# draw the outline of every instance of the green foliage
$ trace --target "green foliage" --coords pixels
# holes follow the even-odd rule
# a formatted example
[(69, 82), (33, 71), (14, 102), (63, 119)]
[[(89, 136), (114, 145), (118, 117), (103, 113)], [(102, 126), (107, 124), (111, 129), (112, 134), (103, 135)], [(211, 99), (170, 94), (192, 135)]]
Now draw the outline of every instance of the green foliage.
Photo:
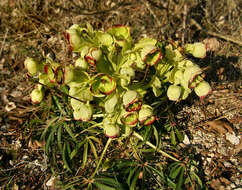
[[(49, 119), (40, 139), (45, 141), (45, 152), (49, 157), (53, 171), (65, 169), (69, 173), (80, 172), (80, 168), (88, 178), (78, 176), (64, 181), (62, 185), (63, 189), (72, 189), (79, 187), (90, 189), (95, 188), (108, 190), (117, 189), (148, 189), (147, 185), (156, 183), (157, 188), (169, 187), (177, 190), (182, 189), (190, 183), (192, 187), (202, 187), (201, 181), (197, 174), (197, 168), (189, 158), (186, 164), (161, 150), (162, 141), (160, 137), (164, 134), (155, 124), (159, 117), (167, 114), (168, 106), (160, 113), (159, 108), (163, 101), (167, 102), (167, 95), (170, 100), (179, 101), (187, 98), (194, 88), (197, 95), (203, 98), (211, 91), (209, 84), (204, 81), (201, 68), (186, 58), (185, 53), (193, 54), (200, 58), (204, 50), (199, 51), (199, 47), (204, 47), (200, 44), (193, 47), (190, 43), (188, 50), (184, 51), (177, 43), (164, 41), (160, 42), (151, 38), (142, 38), (137, 43), (133, 43), (129, 27), (123, 26), (118, 26), (111, 28), (105, 32), (93, 29), (89, 23), (85, 28), (75, 24), (68, 29), (65, 34), (70, 50), (78, 54), (79, 58), (69, 65), (63, 65), (47, 57), (40, 61), (28, 57), (25, 62), (29, 75), (38, 77), (38, 84), (31, 94), (31, 98), (34, 103), (40, 103), (49, 92), (53, 90), (60, 93), (51, 94), (51, 105)], [(111, 160), (111, 166), (107, 166), (107, 173), (99, 174), (99, 168), (106, 162), (102, 161), (110, 145), (117, 152), (111, 139), (117, 139), (117, 144), (125, 146), (125, 150), (129, 150), (130, 159)], [(170, 136), (171, 143), (173, 147), (183, 140), (183, 135), (176, 126), (164, 125)], [(156, 158), (156, 151), (176, 162), (164, 166), (160, 161), (152, 161), (152, 157)], [(61, 166), (57, 163), (60, 157), (62, 161)], [(107, 142), (105, 136), (109, 138)], [(106, 142), (105, 148), (102, 146)], [(143, 135), (141, 137), (137, 132)], [(75, 168), (77, 164), (79, 169)]]

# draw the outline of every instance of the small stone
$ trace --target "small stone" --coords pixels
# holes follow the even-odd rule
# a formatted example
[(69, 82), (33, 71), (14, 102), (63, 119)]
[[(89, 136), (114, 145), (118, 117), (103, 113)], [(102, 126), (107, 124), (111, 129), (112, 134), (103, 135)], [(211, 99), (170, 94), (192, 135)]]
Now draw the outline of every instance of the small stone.
[(231, 183), (230, 187), (233, 188), (235, 188), (237, 186), (233, 183)]
[(207, 158), (207, 160), (210, 164), (211, 161), (211, 158)]
[(25, 154), (22, 158), (23, 160), (27, 160), (29, 157), (26, 155)]
[(46, 185), (47, 187), (51, 187), (54, 186), (55, 178), (55, 176), (53, 176), (47, 181)]
[(190, 143), (190, 141), (187, 135), (184, 135), (184, 139), (183, 142), (185, 145), (189, 145)]
[(227, 140), (232, 144), (236, 145), (239, 144), (240, 140), (240, 138), (236, 136), (234, 132), (232, 134), (230, 133), (226, 133), (226, 140)]
[(231, 167), (232, 166), (231, 163), (227, 162), (225, 162), (223, 163), (225, 167)]

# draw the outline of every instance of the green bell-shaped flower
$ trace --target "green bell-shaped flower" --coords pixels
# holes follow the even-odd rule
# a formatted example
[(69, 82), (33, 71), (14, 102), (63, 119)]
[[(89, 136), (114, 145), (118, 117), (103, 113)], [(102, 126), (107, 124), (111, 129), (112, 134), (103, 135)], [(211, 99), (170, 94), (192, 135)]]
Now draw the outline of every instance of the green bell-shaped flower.
[(85, 56), (85, 58), (86, 62), (94, 66), (96, 65), (97, 61), (99, 61), (102, 55), (102, 51), (100, 49), (92, 47), (93, 48), (89, 48), (88, 52)]
[(129, 112), (136, 111), (140, 110), (142, 105), (142, 101), (138, 98), (138, 94), (137, 92), (132, 90), (128, 90), (123, 96), (123, 104), (126, 110), (127, 111)]
[(83, 102), (91, 101), (93, 100), (93, 96), (89, 88), (83, 88), (72, 86), (69, 91), (69, 95), (74, 97), (78, 99)]
[(36, 104), (40, 103), (43, 99), (44, 97), (44, 93), (42, 89), (35, 88), (31, 93), (30, 95), (31, 99), (32, 102)]
[(161, 52), (156, 46), (152, 45), (148, 45), (144, 47), (141, 51), (141, 58), (145, 63), (146, 61), (147, 65), (153, 66), (154, 65), (162, 58), (162, 54)]
[(174, 101), (178, 101), (180, 99), (182, 91), (181, 87), (176, 85), (170, 85), (167, 91), (167, 95), (169, 99), (170, 100)]
[(186, 44), (184, 47), (184, 52), (187, 53), (191, 54), (195, 57), (198, 58), (202, 58), (206, 57), (206, 48), (205, 44), (198, 42), (197, 43), (191, 44)]
[(88, 65), (87, 61), (83, 58), (78, 58), (75, 62), (75, 67), (80, 68), (82, 70), (87, 70), (88, 69)]
[(104, 132), (105, 136), (109, 137), (110, 138), (117, 138), (119, 135), (120, 131), (120, 127), (118, 125), (112, 124), (106, 124), (108, 125), (104, 125)]
[(32, 76), (37, 74), (41, 69), (41, 64), (34, 59), (29, 57), (27, 57), (24, 62), (25, 67), (28, 71), (28, 73)]
[(116, 94), (112, 95), (110, 96), (112, 97), (108, 97), (108, 99), (105, 103), (104, 105), (105, 109), (106, 112), (109, 113), (113, 113), (115, 109), (115, 107), (118, 101), (118, 95)]
[(76, 24), (73, 25), (66, 31), (65, 36), (70, 46), (70, 50), (75, 52), (79, 50), (79, 49), (82, 45), (83, 43), (83, 39), (82, 39), (80, 26)]
[[(40, 85), (39, 83), (38, 86), (39, 90), (41, 90), (43, 86), (44, 85), (48, 86), (49, 87), (53, 87), (54, 85), (54, 84), (50, 82), (47, 74), (45, 73), (39, 73), (39, 81)], [(41, 85), (42, 83), (43, 85)]]
[(64, 84), (68, 84), (68, 86), (73, 86), (71, 85), (75, 86), (75, 83), (82, 83), (88, 80), (89, 79), (89, 75), (85, 72), (79, 68), (77, 66), (76, 69), (73, 65), (69, 65), (64, 68), (64, 75), (63, 80)]
[(147, 105), (143, 105), (140, 111), (139, 112), (139, 116), (138, 118), (141, 124), (148, 125), (152, 124), (156, 119), (155, 115), (154, 117), (153, 114), (153, 110), (151, 106)]
[(112, 93), (116, 88), (116, 81), (111, 77), (107, 75), (103, 74), (97, 74), (99, 75), (95, 76), (94, 81), (91, 86), (91, 91), (95, 96), (99, 96), (100, 94), (101, 92), (101, 94), (108, 95)]
[(96, 38), (99, 44), (103, 46), (111, 46), (113, 43), (113, 38), (110, 34), (99, 31), (97, 32), (96, 33)]
[(73, 109), (74, 109), (73, 115), (75, 120), (85, 121), (89, 121), (91, 118), (93, 113), (93, 109), (91, 105), (89, 104), (85, 104), (81, 102), (80, 102), (77, 107), (76, 104)]
[(212, 90), (211, 87), (208, 82), (204, 81), (201, 82), (196, 86), (194, 90), (196, 94), (201, 98), (199, 99), (203, 99), (210, 93), (211, 93)]
[(123, 124), (128, 126), (131, 127), (135, 127), (137, 125), (138, 121), (138, 116), (137, 112), (125, 112), (121, 115), (121, 119), (120, 119)]
[(186, 67), (184, 72), (183, 74), (184, 76), (184, 80), (188, 82), (188, 83), (192, 83), (195, 78), (200, 74), (202, 73), (202, 69), (197, 65), (194, 64), (193, 66)]

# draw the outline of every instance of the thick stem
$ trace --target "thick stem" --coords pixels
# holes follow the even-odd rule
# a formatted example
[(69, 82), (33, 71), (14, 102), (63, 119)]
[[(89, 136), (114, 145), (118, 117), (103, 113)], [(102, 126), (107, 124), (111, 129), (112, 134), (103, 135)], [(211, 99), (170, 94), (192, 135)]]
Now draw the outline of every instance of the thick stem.
[(99, 160), (96, 168), (94, 172), (91, 177), (92, 178), (94, 178), (100, 166), (104, 156), (106, 152), (108, 147), (112, 140), (112, 138), (109, 138), (108, 141), (107, 141), (101, 156)]
[[(151, 143), (152, 142), (146, 141), (145, 143), (152, 148), (156, 150), (160, 153), (166, 157), (167, 157), (177, 162), (179, 162), (179, 160), (170, 155), (163, 151), (156, 148), (156, 146)], [(144, 141), (144, 138), (142, 136), (135, 132), (133, 132), (133, 135), (142, 141)]]

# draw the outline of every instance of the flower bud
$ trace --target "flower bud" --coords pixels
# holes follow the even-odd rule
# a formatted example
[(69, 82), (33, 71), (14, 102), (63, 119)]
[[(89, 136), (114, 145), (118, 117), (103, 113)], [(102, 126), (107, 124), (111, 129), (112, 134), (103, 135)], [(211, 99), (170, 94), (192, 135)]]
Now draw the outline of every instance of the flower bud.
[(55, 71), (55, 79), (58, 84), (62, 84), (63, 82), (64, 76), (64, 72), (62, 67), (60, 65)]
[(129, 112), (136, 111), (140, 110), (142, 105), (142, 101), (138, 98), (138, 94), (137, 92), (132, 90), (128, 90), (123, 96), (123, 103), (126, 110), (127, 111)]
[(102, 51), (100, 49), (96, 48), (89, 48), (89, 50), (87, 54), (86, 56), (85, 54), (85, 58), (86, 62), (94, 66), (96, 65), (97, 61), (99, 61), (102, 55)]
[(74, 67), (73, 67), (70, 65), (69, 65), (65, 67), (64, 70), (64, 83), (67, 84), (73, 81), (74, 79), (75, 74), (74, 71)]
[(120, 74), (126, 76), (130, 77), (134, 77), (135, 75), (134, 69), (130, 67), (122, 67), (120, 70)]
[(96, 35), (97, 40), (99, 43), (100, 44), (104, 46), (111, 46), (113, 43), (113, 39), (111, 35), (107, 33), (101, 32), (97, 32)]
[(89, 104), (85, 104), (81, 102), (80, 103), (78, 106), (78, 109), (77, 106), (74, 110), (73, 115), (75, 120), (88, 121), (91, 119), (93, 112), (92, 106)]
[(83, 70), (87, 70), (88, 68), (88, 64), (85, 59), (81, 58), (78, 58), (75, 63), (75, 67), (77, 67)]
[(105, 102), (105, 110), (107, 113), (111, 113), (114, 112), (115, 107), (118, 101), (118, 96), (115, 94)]
[(76, 24), (73, 25), (66, 31), (65, 36), (70, 46), (70, 50), (72, 51), (76, 51), (82, 46), (83, 42), (83, 40), (81, 36), (80, 29), (79, 31), (80, 27)]
[(147, 105), (143, 105), (140, 111), (139, 112), (139, 120), (142, 124), (148, 119), (153, 116), (153, 114), (152, 107), (151, 107)]
[[(43, 87), (41, 86), (45, 85), (49, 87), (53, 87), (53, 83), (50, 82), (47, 74), (43, 73), (39, 73), (39, 83), (42, 83), (38, 85), (40, 86), (38, 87), (40, 87), (39, 90)], [(43, 84), (44, 85), (40, 85), (42, 84)]]
[(202, 73), (202, 69), (197, 65), (193, 64), (195, 65), (187, 67), (186, 68), (183, 74), (184, 76), (184, 80), (189, 82), (189, 83), (193, 82), (193, 81), (198, 75)]
[(32, 75), (32, 76), (37, 74), (40, 70), (41, 66), (42, 65), (35, 60), (35, 59), (29, 57), (28, 56), (24, 62), (25, 67), (28, 71), (29, 74)]
[(131, 127), (135, 127), (137, 125), (138, 121), (138, 116), (137, 112), (128, 112), (124, 113), (121, 117), (121, 121), (122, 123)]
[(95, 77), (94, 82), (91, 87), (91, 91), (96, 95), (99, 95), (99, 93), (107, 95), (111, 94), (116, 88), (116, 81), (114, 79), (107, 75), (104, 74), (100, 74)]
[(174, 101), (178, 101), (179, 100), (181, 96), (182, 90), (180, 86), (172, 85), (170, 85), (167, 91), (167, 95), (169, 99), (170, 100)]
[(194, 57), (198, 58), (202, 58), (206, 57), (206, 48), (205, 44), (198, 42), (197, 43), (191, 44), (186, 44), (184, 48), (185, 53), (189, 53), (193, 55)]
[(148, 45), (144, 47), (141, 52), (141, 59), (149, 65), (152, 66), (156, 64), (162, 57), (161, 51), (155, 46), (153, 45)]
[(84, 82), (89, 79), (89, 77), (88, 73), (87, 73), (83, 71), (79, 68), (77, 68), (73, 67), (75, 66), (69, 65), (64, 68), (64, 75), (63, 80), (64, 84), (68, 84), (68, 86), (80, 86), (81, 83)]
[(196, 94), (202, 99), (203, 99), (212, 91), (210, 86), (208, 82), (204, 81), (200, 82), (195, 88), (195, 90), (194, 88)]
[(130, 36), (130, 28), (122, 25), (118, 25), (120, 26), (115, 26), (109, 29), (107, 32), (112, 35), (118, 40), (129, 40)]
[(31, 96), (31, 101), (34, 103), (38, 104), (39, 103), (43, 100), (44, 95), (43, 91), (38, 89), (37, 87), (36, 89), (34, 89), (31, 93), (30, 98)]
[(109, 125), (104, 125), (104, 133), (107, 137), (112, 138), (117, 138), (119, 135), (120, 130), (119, 126), (112, 124), (107, 124)]
[(123, 96), (123, 103), (125, 107), (129, 105), (130, 104), (132, 104), (138, 96), (138, 93), (137, 92), (132, 90), (128, 90)]

